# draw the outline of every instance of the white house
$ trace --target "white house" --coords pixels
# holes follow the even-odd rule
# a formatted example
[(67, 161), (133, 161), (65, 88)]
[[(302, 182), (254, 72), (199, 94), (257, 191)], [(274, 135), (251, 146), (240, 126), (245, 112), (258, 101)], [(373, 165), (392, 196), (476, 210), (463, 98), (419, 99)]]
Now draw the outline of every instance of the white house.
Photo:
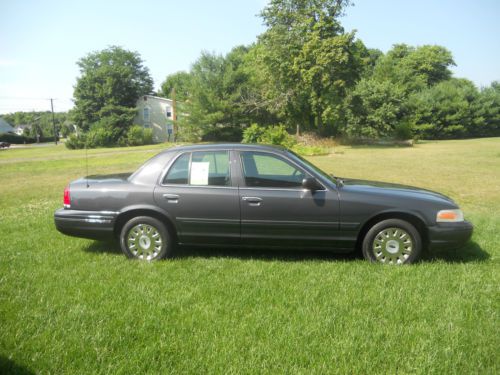
[(31, 127), (31, 125), (23, 124), (19, 125), (18, 125), (14, 128), (14, 132), (18, 135), (23, 135), (25, 130), (26, 129), (30, 129)]
[(153, 141), (158, 142), (172, 141), (175, 139), (174, 128), (174, 109), (173, 100), (149, 95), (146, 95), (139, 98), (136, 105), (138, 111), (133, 123), (136, 124), (141, 125), (145, 128), (151, 128), (153, 132)]

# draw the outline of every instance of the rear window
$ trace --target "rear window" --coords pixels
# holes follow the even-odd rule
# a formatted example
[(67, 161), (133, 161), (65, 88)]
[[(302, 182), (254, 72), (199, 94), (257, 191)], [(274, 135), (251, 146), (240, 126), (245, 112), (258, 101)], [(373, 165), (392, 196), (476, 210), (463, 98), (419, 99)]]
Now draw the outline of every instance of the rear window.
[(165, 184), (188, 184), (189, 166), (190, 157), (190, 153), (186, 153), (177, 158), (173, 164), (170, 168), (163, 182)]

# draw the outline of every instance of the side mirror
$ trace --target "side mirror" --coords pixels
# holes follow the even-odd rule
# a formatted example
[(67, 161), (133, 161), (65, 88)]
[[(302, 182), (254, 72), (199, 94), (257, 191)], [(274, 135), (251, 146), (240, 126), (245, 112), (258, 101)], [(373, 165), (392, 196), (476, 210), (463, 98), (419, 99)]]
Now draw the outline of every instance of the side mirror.
[(320, 184), (315, 178), (311, 177), (307, 177), (302, 180), (302, 187), (305, 189), (313, 191), (323, 189), (323, 188)]

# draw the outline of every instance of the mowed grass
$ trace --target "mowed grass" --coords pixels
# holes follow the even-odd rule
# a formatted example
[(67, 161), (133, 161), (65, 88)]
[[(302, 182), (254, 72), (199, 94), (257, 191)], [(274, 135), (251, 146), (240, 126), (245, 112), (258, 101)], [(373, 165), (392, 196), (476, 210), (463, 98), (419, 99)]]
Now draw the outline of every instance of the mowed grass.
[[(308, 158), (327, 171), (342, 176), (403, 183), (442, 191), (456, 200), (476, 227), (472, 241), (462, 250), (426, 254), (420, 264), (396, 268), (369, 264), (357, 257), (299, 251), (191, 249), (181, 250), (175, 259), (148, 264), (126, 260), (116, 244), (66, 237), (54, 230), (53, 211), (62, 205), (62, 191), (69, 181), (85, 174), (84, 151), (67, 151), (64, 146), (0, 151), (0, 373), (74, 373), (83, 374), (194, 373), (318, 373), (386, 374), (419, 373), (495, 374), (499, 372), (500, 178), (500, 138), (456, 141), (426, 142), (411, 148), (337, 147), (332, 155)], [(166, 145), (131, 148), (88, 150), (90, 174), (131, 171)]]

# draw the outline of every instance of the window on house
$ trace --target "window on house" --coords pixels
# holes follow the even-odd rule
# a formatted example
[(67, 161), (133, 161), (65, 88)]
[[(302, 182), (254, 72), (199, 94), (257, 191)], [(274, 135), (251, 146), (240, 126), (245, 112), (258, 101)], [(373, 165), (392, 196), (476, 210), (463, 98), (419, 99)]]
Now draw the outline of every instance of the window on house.
[(172, 116), (172, 110), (170, 106), (167, 106), (165, 110), (165, 113), (167, 118), (171, 118)]
[(143, 118), (144, 122), (149, 122), (150, 120), (150, 109), (147, 107), (146, 106), (143, 110)]

